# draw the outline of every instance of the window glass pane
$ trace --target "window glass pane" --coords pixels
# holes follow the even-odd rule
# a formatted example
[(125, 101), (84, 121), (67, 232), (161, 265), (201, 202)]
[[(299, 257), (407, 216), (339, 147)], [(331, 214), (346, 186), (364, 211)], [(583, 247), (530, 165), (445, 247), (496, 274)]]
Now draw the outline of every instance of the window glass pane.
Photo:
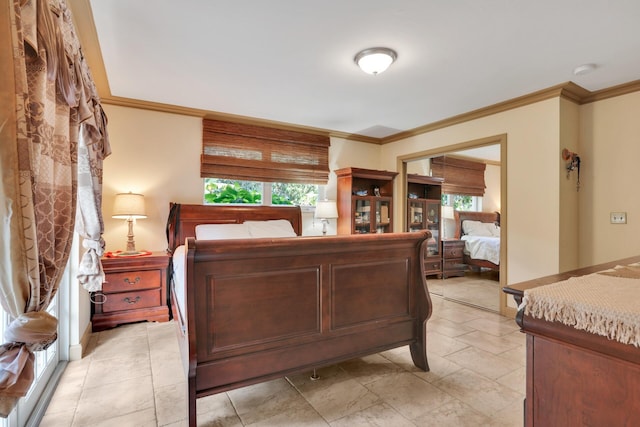
[(223, 179), (205, 178), (204, 183), (204, 201), (208, 204), (261, 204), (262, 198), (262, 183), (258, 182), (246, 181), (227, 180)]
[(204, 178), (204, 200), (206, 204), (262, 204), (264, 200), (269, 199), (269, 193), (272, 205), (288, 205), (313, 206), (316, 204), (318, 196), (318, 185), (310, 184), (276, 183), (266, 183), (247, 181), (241, 181), (211, 178)]
[(482, 211), (482, 198), (477, 196), (462, 195), (456, 194), (442, 194), (442, 202), (443, 206), (453, 206), (455, 210), (462, 211)]
[(272, 183), (272, 204), (277, 205), (315, 206), (318, 198), (318, 185), (308, 184), (276, 183)]
[[(45, 350), (37, 351), (34, 353), (35, 357), (34, 370), (34, 380), (28, 392), (27, 397), (28, 399), (30, 397), (32, 392), (34, 391), (38, 381), (42, 378), (50, 364), (56, 357), (57, 349), (57, 345), (54, 343)], [(58, 316), (58, 295), (56, 295), (52, 300), (47, 310), (48, 313), (57, 318)]]

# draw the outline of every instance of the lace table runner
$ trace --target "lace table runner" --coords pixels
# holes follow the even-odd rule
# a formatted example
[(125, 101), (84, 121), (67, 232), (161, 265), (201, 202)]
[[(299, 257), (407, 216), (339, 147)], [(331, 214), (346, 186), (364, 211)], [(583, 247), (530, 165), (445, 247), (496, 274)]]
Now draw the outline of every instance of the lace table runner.
[(535, 318), (559, 322), (569, 326), (640, 348), (640, 263), (626, 266), (618, 266), (613, 269), (578, 277), (524, 291), (523, 301), (519, 308), (524, 308), (524, 314)]

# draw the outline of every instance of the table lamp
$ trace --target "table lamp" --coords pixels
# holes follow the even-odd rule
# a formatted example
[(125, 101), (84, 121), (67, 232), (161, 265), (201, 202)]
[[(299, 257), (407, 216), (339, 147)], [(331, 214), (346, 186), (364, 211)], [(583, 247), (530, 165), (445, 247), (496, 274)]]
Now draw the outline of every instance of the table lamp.
[(445, 219), (454, 219), (454, 207), (450, 206), (443, 206), (442, 209), (442, 217)]
[(146, 218), (144, 195), (130, 192), (116, 194), (113, 210), (112, 218), (122, 219), (126, 219), (128, 223), (127, 249), (119, 255), (136, 255), (142, 253), (136, 250), (135, 245), (133, 229), (133, 224), (135, 219)]
[(322, 234), (326, 236), (327, 229), (327, 225), (330, 219), (338, 218), (337, 206), (335, 201), (327, 200), (318, 201), (316, 206), (315, 213), (315, 217), (320, 219), (323, 225)]

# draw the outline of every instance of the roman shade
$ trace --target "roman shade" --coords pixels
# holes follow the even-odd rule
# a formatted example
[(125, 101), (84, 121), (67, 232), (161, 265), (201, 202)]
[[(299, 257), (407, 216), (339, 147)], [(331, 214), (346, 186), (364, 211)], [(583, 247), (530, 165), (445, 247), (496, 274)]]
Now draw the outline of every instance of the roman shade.
[(431, 166), (432, 176), (443, 178), (442, 191), (443, 194), (456, 194), (474, 196), (484, 196), (485, 188), (484, 174), (486, 166), (484, 163), (445, 156), (431, 158)]
[(201, 177), (206, 177), (252, 181), (318, 184), (323, 185), (327, 184), (329, 175), (328, 152), (330, 141), (329, 136), (260, 126), (204, 119), (203, 124), (203, 149), (201, 159)]

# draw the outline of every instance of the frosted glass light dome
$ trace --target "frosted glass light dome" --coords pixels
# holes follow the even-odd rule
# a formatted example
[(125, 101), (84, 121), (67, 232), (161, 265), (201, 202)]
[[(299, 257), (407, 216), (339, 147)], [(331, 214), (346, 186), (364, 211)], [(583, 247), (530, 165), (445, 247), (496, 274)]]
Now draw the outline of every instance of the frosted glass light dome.
[(396, 52), (388, 48), (376, 47), (378, 48), (371, 48), (363, 50), (356, 55), (354, 59), (355, 63), (365, 72), (369, 74), (376, 75), (383, 72), (396, 60), (397, 56)]

